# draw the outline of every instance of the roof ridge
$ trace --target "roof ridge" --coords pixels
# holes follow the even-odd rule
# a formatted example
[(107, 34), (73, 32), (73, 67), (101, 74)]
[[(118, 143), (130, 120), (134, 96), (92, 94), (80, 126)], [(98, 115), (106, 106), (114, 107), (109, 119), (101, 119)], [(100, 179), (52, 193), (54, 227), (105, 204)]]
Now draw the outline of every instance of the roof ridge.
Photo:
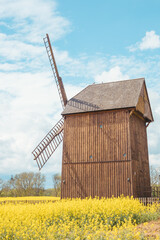
[(105, 84), (116, 83), (128, 81), (132, 81), (135, 80), (133, 81), (138, 80), (145, 80), (144, 76), (143, 78), (130, 79), (117, 81), (107, 82), (98, 83), (94, 83), (87, 86), (98, 85)]
[(123, 80), (110, 82), (104, 83), (99, 83), (97, 84), (95, 83), (88, 85), (83, 89), (75, 95), (68, 100), (69, 101), (73, 98), (77, 97), (77, 95), (78, 95), (86, 89), (91, 86), (95, 86), (104, 84), (107, 85), (105, 84), (116, 83), (125, 82), (139, 80), (144, 80), (145, 82), (145, 78), (136, 78), (138, 79), (133, 79)]

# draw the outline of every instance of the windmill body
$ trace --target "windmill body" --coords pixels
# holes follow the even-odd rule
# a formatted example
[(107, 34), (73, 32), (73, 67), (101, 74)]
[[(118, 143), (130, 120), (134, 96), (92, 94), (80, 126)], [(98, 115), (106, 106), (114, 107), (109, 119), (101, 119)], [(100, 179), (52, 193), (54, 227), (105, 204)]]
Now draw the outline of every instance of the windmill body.
[(61, 78), (59, 76), (54, 57), (50, 43), (48, 36), (45, 44), (49, 58), (60, 96), (63, 108), (62, 117), (58, 123), (51, 130), (33, 151), (34, 158), (37, 162), (40, 170), (61, 143), (63, 139), (62, 179), (61, 184), (61, 198), (70, 198), (79, 197), (83, 198), (91, 196), (107, 197), (118, 196), (122, 194), (137, 197), (149, 197), (151, 194), (149, 168), (148, 150), (147, 141), (147, 127), (153, 118), (144, 78), (110, 83), (95, 84), (90, 85), (68, 101), (65, 92)]
[[(69, 100), (62, 114), (64, 117), (64, 131), (63, 150), (62, 173), (62, 198), (82, 197), (83, 198), (91, 196), (107, 197), (118, 196), (122, 194), (126, 196), (143, 197), (150, 196), (151, 192), (150, 185), (149, 165), (147, 139), (146, 127), (149, 122), (153, 121), (153, 119), (144, 78), (132, 80), (122, 81), (110, 83), (94, 84), (89, 86), (76, 95), (73, 99), (78, 101), (82, 101), (90, 103), (92, 107), (88, 108), (84, 111), (85, 105), (80, 108), (71, 104), (72, 99)], [(99, 107), (93, 110), (93, 106)]]

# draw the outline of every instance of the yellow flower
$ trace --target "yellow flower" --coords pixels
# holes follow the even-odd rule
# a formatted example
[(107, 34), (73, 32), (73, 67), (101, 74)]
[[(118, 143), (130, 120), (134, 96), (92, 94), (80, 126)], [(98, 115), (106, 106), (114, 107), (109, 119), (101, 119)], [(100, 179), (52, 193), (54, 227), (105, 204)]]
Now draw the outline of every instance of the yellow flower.
[(138, 201), (131, 198), (122, 196), (118, 198), (104, 199), (95, 198), (95, 199), (87, 198), (89, 199), (74, 199), (62, 200), (50, 197), (40, 197), (10, 198), (4, 199), (0, 198), (0, 239), (35, 240), (40, 239), (44, 240), (63, 239), (110, 239), (141, 239), (141, 232), (137, 232), (134, 226), (140, 222), (147, 221), (147, 219), (154, 217), (157, 213), (157, 209), (160, 208), (160, 205), (144, 206)]

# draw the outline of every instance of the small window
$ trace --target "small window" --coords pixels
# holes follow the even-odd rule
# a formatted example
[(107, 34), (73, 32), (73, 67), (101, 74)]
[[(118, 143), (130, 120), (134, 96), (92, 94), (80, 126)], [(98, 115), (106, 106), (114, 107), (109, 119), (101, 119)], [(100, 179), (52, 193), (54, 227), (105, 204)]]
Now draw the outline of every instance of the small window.
[(92, 155), (90, 155), (89, 158), (92, 159)]
[(126, 153), (124, 153), (123, 156), (126, 157)]
[(100, 128), (102, 128), (102, 125), (100, 125)]

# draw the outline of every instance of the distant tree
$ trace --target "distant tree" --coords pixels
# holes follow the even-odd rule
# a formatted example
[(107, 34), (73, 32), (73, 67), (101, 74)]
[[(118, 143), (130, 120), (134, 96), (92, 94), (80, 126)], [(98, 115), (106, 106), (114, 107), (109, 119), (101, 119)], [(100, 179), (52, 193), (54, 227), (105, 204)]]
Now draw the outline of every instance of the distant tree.
[(42, 195), (44, 190), (45, 177), (40, 173), (26, 172), (22, 172), (24, 173), (17, 174), (13, 177), (11, 177), (11, 179), (3, 185), (3, 190), (2, 188), (3, 194), (3, 195), (12, 196), (35, 196)]
[(3, 182), (1, 178), (0, 181), (0, 197), (2, 193), (2, 188)]
[(10, 185), (9, 181), (7, 181), (2, 184), (1, 195), (3, 197), (10, 197), (14, 196)]
[(35, 194), (38, 195), (42, 195), (42, 194), (44, 190), (44, 185), (46, 180), (44, 175), (42, 175), (39, 173), (35, 173), (34, 175), (33, 182), (33, 184), (34, 182), (33, 187), (35, 191)]
[(16, 191), (16, 195), (19, 196), (26, 196), (33, 195), (33, 181), (34, 173), (29, 173), (23, 172), (25, 173), (17, 174), (10, 180), (12, 181), (10, 181), (13, 187)]
[(59, 174), (55, 174), (54, 176), (53, 174), (53, 183), (55, 195), (56, 197), (59, 196), (60, 196), (61, 188), (61, 176)]
[(49, 189), (45, 189), (43, 195), (44, 196), (55, 196), (55, 193), (54, 188), (47, 188)]
[(160, 168), (156, 168), (152, 166), (150, 168), (150, 174), (151, 186), (156, 186), (160, 185)]
[(3, 182), (2, 178), (1, 180), (0, 178), (0, 189), (1, 189)]

